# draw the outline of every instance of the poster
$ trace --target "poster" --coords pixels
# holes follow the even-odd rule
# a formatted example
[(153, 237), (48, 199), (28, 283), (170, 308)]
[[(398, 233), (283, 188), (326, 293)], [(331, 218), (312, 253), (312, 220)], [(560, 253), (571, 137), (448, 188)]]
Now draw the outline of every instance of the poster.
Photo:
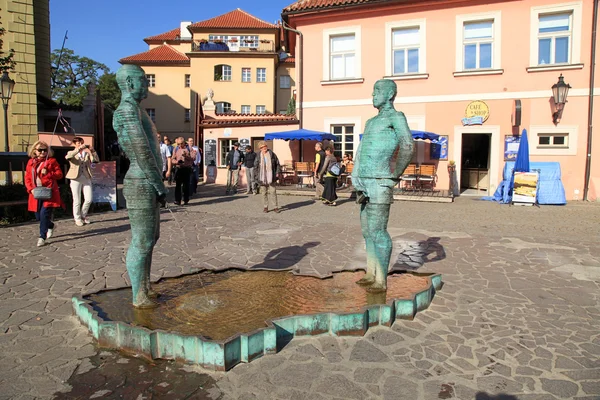
[(512, 200), (513, 203), (524, 203), (535, 204), (537, 196), (537, 188), (539, 176), (538, 172), (514, 172), (514, 184)]
[(250, 146), (250, 139), (246, 138), (243, 138), (239, 140), (240, 144), (240, 149), (241, 151), (245, 151), (245, 148), (248, 146)]
[(448, 160), (448, 136), (444, 135), (440, 135), (437, 143), (430, 143), (430, 158), (433, 159), (444, 160)]
[(204, 141), (204, 160), (205, 166), (216, 165), (217, 149), (217, 143), (216, 139), (208, 139)]
[(117, 192), (116, 169), (116, 161), (103, 161), (105, 162), (94, 163), (91, 165), (92, 173), (93, 199), (93, 203), (109, 203), (113, 211), (117, 211)]
[(504, 151), (504, 161), (515, 161), (518, 151), (520, 140), (520, 136), (507, 135), (505, 136)]

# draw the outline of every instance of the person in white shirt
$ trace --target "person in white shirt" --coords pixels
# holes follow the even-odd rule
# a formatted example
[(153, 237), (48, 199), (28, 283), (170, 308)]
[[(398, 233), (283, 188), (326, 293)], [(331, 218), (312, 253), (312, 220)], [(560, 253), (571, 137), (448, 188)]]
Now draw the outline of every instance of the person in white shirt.
[(190, 188), (190, 194), (197, 194), (197, 187), (199, 179), (199, 170), (202, 157), (199, 147), (194, 145), (194, 139), (190, 137), (187, 141), (188, 147), (190, 151), (195, 150), (196, 152), (196, 157), (193, 164), (191, 177)]
[[(66, 178), (70, 180), (70, 186), (73, 198), (73, 214), (76, 226), (82, 226), (90, 223), (87, 215), (92, 201), (93, 195), (91, 178), (92, 178), (91, 164), (99, 162), (99, 158), (96, 152), (92, 146), (84, 144), (84, 139), (80, 137), (74, 137), (72, 142), (76, 149), (68, 152), (65, 158), (69, 161), (70, 165)], [(81, 196), (82, 190), (84, 199), (83, 206), (81, 203)]]
[(161, 137), (160, 133), (157, 133), (157, 137), (160, 145), (160, 151), (162, 162), (162, 170), (163, 182), (170, 178), (172, 168), (172, 164), (171, 160), (172, 154), (170, 146), (165, 143), (161, 141)]

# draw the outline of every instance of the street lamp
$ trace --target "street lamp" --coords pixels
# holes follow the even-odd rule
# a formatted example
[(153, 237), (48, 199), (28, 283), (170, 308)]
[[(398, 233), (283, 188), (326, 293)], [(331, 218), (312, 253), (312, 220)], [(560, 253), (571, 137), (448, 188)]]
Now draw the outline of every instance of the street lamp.
[(10, 78), (7, 71), (4, 71), (0, 80), (0, 98), (2, 99), (4, 111), (5, 143), (5, 153), (10, 151), (9, 143), (8, 126), (8, 104), (12, 96), (14, 87), (16, 82)]
[(561, 74), (558, 79), (558, 82), (552, 86), (553, 97), (556, 108), (556, 110), (553, 114), (553, 123), (556, 124), (559, 122), (562, 116), (562, 112), (567, 101), (568, 92), (571, 87), (569, 84), (564, 82), (563, 74)]

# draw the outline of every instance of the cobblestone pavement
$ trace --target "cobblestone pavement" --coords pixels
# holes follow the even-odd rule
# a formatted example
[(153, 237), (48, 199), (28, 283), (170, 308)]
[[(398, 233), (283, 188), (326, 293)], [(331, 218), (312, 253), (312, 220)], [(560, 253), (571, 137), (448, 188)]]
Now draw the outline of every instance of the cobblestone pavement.
[[(181, 382), (181, 392), (154, 392), (153, 397), (185, 398), (190, 392), (190, 382), (197, 382), (196, 398), (249, 399), (541, 399), (600, 399), (600, 249), (598, 245), (600, 204), (573, 203), (564, 207), (511, 207), (461, 197), (453, 204), (394, 203), (389, 223), (394, 245), (394, 269), (443, 273), (444, 286), (428, 310), (418, 314), (414, 321), (397, 321), (393, 328), (372, 328), (364, 338), (296, 338), (282, 352), (239, 366), (226, 373), (213, 373), (171, 362)], [(70, 296), (128, 283), (123, 259), (130, 235), (126, 210), (92, 216), (93, 224), (79, 228), (68, 220), (59, 221), (56, 235), (44, 248), (35, 248), (37, 225), (30, 224), (0, 229), (0, 399), (47, 399), (60, 392), (59, 398), (114, 398), (118, 394), (103, 386), (90, 395), (90, 377), (86, 391), (74, 392), (95, 369), (105, 379), (121, 356), (112, 352), (113, 363), (98, 363), (99, 352), (87, 332), (71, 314)], [(225, 267), (287, 269), (319, 276), (364, 265), (365, 256), (355, 203), (343, 199), (337, 207), (329, 207), (298, 196), (280, 196), (281, 214), (262, 214), (262, 196), (222, 196), (223, 187), (199, 187), (200, 194), (186, 207), (162, 212), (162, 237), (154, 252), (153, 279), (174, 276), (204, 268), (217, 269)], [(164, 387), (156, 374), (148, 374), (148, 386)], [(127, 392), (127, 398), (147, 398), (141, 390)], [(142, 368), (121, 373), (133, 381)], [(167, 368), (158, 361), (143, 368)]]

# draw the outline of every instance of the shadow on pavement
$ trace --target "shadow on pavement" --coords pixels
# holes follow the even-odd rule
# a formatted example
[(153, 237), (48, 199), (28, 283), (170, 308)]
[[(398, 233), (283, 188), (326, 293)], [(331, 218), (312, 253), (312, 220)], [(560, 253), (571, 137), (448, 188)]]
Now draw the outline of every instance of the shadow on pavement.
[(425, 240), (413, 243), (408, 242), (400, 252), (395, 262), (392, 267), (392, 270), (402, 270), (415, 271), (422, 267), (426, 263), (440, 261), (446, 258), (446, 254), (443, 246), (439, 242), (441, 237), (431, 237)]
[(519, 400), (518, 397), (511, 395), (506, 394), (490, 395), (484, 392), (478, 392), (476, 395), (475, 400)]
[(293, 203), (288, 204), (284, 206), (280, 207), (283, 210), (290, 210), (307, 206), (311, 205), (315, 203), (313, 200), (306, 200), (304, 201)]
[(264, 257), (264, 261), (249, 268), (251, 270), (259, 269), (275, 271), (282, 271), (290, 269), (292, 267), (308, 254), (308, 249), (314, 247), (318, 246), (321, 242), (308, 242), (301, 246), (295, 245), (272, 250)]

